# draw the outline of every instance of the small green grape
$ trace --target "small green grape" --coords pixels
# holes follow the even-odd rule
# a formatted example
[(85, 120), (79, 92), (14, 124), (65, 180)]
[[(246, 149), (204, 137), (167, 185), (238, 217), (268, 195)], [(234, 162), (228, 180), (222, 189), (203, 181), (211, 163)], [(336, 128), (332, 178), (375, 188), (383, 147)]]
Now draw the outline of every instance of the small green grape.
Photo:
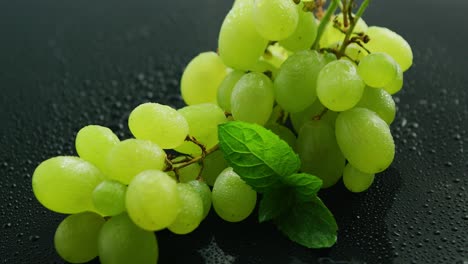
[(368, 189), (372, 184), (374, 180), (374, 174), (366, 173), (362, 172), (355, 168), (349, 163), (348, 163), (345, 168), (343, 174), (343, 181), (346, 188), (350, 191), (356, 193), (362, 192)]
[(202, 219), (206, 218), (211, 208), (212, 200), (212, 196), (211, 191), (208, 185), (204, 182), (198, 180), (194, 180), (187, 183), (192, 186), (195, 191), (199, 194), (202, 200), (203, 204), (203, 215)]
[(231, 112), (231, 99), (232, 91), (237, 82), (243, 77), (245, 73), (242, 71), (233, 71), (225, 77), (225, 78), (220, 85), (218, 91), (217, 98), (217, 102), (220, 107), (224, 110), (228, 112)]
[(96, 209), (102, 214), (108, 216), (112, 216), (117, 215), (125, 211), (125, 197), (127, 186), (119, 182), (111, 180), (106, 180), (97, 185), (93, 192), (92, 197), (93, 203)]
[(220, 174), (222, 171), (228, 167), (228, 163), (227, 162), (224, 158), (223, 152), (221, 150), (217, 150), (207, 156), (204, 161), (204, 168), (202, 172), (202, 176), (205, 181), (208, 185), (213, 186), (217, 178)]
[(359, 75), (366, 84), (371, 87), (377, 88), (381, 88), (387, 85), (397, 77), (397, 63), (388, 55), (384, 53), (372, 53), (362, 58), (359, 64), (357, 69)]

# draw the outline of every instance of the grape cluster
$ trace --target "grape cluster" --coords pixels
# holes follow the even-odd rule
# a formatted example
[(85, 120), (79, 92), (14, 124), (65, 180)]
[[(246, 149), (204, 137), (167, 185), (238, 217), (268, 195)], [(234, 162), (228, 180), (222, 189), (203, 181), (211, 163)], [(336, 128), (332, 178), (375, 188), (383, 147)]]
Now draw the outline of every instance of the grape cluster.
[(229, 165), (218, 146), (218, 125), (234, 120), (256, 124), (266, 127), (290, 145), (301, 158), (301, 171), (315, 175), (323, 180), (323, 189), (332, 186), (342, 177), (345, 185), (351, 192), (363, 192), (371, 186), (375, 174), (389, 167), (394, 158), (395, 147), (389, 127), (395, 117), (395, 104), (391, 96), (403, 87), (403, 73), (412, 65), (412, 51), (407, 42), (395, 32), (381, 27), (368, 27), (361, 16), (367, 4), (366, 0), (355, 15), (351, 11), (353, 0), (343, 6), (342, 14), (335, 15), (338, 0), (333, 0), (323, 16), (322, 7), (306, 2), (287, 0), (236, 0), (223, 23), (219, 35), (218, 52), (202, 52), (188, 64), (181, 78), (181, 95), (187, 106), (177, 110), (169, 106), (156, 103), (144, 103), (135, 108), (129, 115), (128, 126), (134, 138), (121, 140), (108, 128), (96, 125), (86, 126), (77, 133), (75, 144), (78, 157), (66, 156), (54, 157), (43, 162), (36, 168), (32, 180), (34, 194), (40, 203), (54, 212), (69, 214), (58, 226), (54, 239), (56, 250), (62, 258), (71, 263), (84, 263), (98, 256), (103, 264), (136, 263), (157, 263), (159, 253), (155, 231), (167, 229), (176, 234), (188, 234), (198, 227), (212, 207), (222, 219), (231, 222), (242, 221), (253, 212), (258, 195)]

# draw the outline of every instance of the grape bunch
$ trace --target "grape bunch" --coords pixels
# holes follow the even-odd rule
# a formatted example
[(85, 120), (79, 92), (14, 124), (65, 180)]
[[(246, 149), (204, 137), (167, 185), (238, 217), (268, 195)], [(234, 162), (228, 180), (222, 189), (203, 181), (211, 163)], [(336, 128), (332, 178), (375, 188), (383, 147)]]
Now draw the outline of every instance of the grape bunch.
[[(197, 228), (213, 207), (218, 216), (229, 222), (240, 222), (252, 214), (257, 202), (257, 192), (230, 164), (238, 162), (219, 149), (219, 126), (233, 121), (257, 124), (285, 142), (300, 158), (300, 172), (318, 176), (322, 188), (333, 186), (342, 176), (345, 187), (353, 192), (362, 192), (370, 187), (376, 174), (389, 167), (395, 155), (395, 147), (389, 127), (395, 117), (396, 108), (392, 96), (403, 87), (403, 73), (412, 65), (412, 51), (407, 42), (396, 33), (386, 28), (367, 25), (361, 17), (370, 0), (365, 0), (354, 15), (354, 1), (332, 1), (324, 11), (323, 1), (263, 0), (236, 0), (221, 26), (218, 43), (218, 52), (204, 52), (192, 59), (181, 76), (181, 95), (187, 106), (177, 110), (169, 106), (157, 103), (142, 103), (129, 114), (128, 126), (134, 138), (121, 140), (108, 128), (98, 125), (87, 125), (77, 133), (75, 141), (77, 156), (61, 156), (48, 159), (37, 166), (32, 179), (33, 192), (40, 203), (52, 211), (69, 215), (58, 226), (54, 239), (55, 248), (61, 257), (70, 263), (83, 263), (98, 257), (103, 264), (138, 263), (157, 263), (159, 252), (155, 231), (166, 229), (177, 235), (188, 234)], [(243, 139), (254, 143), (267, 139), (260, 137)], [(342, 13), (336, 14), (339, 5)]]

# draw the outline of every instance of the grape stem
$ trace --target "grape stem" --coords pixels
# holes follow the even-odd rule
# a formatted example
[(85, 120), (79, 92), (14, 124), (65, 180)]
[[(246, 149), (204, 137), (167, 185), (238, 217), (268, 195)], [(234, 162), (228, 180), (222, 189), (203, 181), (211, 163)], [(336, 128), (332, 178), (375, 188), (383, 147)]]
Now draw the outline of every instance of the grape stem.
[(327, 113), (329, 109), (325, 107), (324, 108), (321, 113), (313, 117), (312, 120), (317, 120), (315, 121), (321, 120), (322, 117)]
[(320, 23), (317, 31), (317, 35), (314, 43), (312, 47), (313, 49), (318, 50), (319, 46), (320, 40), (327, 26), (330, 21), (331, 17), (335, 12), (338, 7), (339, 3), (339, 0), (332, 0), (323, 18)]
[(357, 23), (367, 8), (371, 0), (364, 0), (360, 6), (355, 16), (350, 16), (351, 24), (349, 28), (346, 33), (345, 38), (339, 51), (339, 54), (344, 54), (347, 46), (349, 46), (347, 45), (353, 42), (351, 40), (350, 42), (351, 36)]

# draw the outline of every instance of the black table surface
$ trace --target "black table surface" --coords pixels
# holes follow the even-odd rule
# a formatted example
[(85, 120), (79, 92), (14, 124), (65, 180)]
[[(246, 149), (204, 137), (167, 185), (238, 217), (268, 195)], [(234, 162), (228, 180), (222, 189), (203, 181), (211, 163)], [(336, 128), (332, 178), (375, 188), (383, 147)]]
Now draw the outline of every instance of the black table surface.
[[(179, 95), (179, 81), (184, 65), (199, 52), (216, 49), (218, 29), (233, 0), (164, 1), (160, 0), (85, 0), (75, 1), (53, 0), (17, 0), (0, 3), (0, 210), (0, 262), (5, 263), (63, 263), (53, 249), (53, 235), (56, 227), (65, 216), (46, 211), (35, 199), (31, 190), (31, 174), (40, 162), (52, 156), (75, 154), (73, 145), (75, 133), (86, 124), (106, 125), (116, 131), (121, 138), (129, 136), (126, 124), (129, 111), (140, 103), (148, 101), (163, 102), (180, 108), (183, 104)], [(340, 228), (337, 245), (325, 250), (311, 250), (296, 245), (283, 236), (272, 224), (257, 224), (255, 214), (243, 223), (232, 224), (221, 221), (213, 212), (194, 233), (186, 236), (178, 236), (165, 231), (157, 233), (160, 249), (160, 263), (321, 263), (468, 263), (468, 133), (467, 87), (468, 77), (468, 2), (460, 0), (396, 0), (392, 1), (373, 1), (365, 16), (368, 25), (381, 25), (395, 30), (407, 39), (414, 51), (414, 66), (406, 73), (404, 90), (395, 97), (398, 107), (397, 117), (392, 127), (397, 147), (396, 159), (387, 171), (376, 176), (376, 182), (367, 193), (351, 194), (345, 191), (342, 183), (321, 194), (335, 215)]]

